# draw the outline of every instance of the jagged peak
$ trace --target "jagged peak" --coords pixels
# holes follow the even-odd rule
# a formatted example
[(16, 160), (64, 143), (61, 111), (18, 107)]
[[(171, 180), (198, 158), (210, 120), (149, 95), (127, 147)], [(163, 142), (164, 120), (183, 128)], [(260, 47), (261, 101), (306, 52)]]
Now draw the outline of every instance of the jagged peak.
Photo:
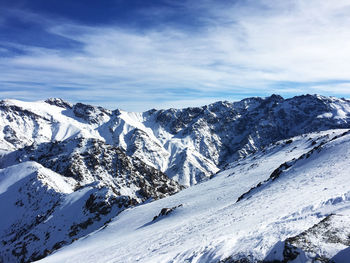
[(96, 124), (101, 123), (105, 121), (112, 115), (112, 111), (99, 106), (95, 106), (87, 104), (81, 103), (76, 103), (73, 107), (73, 111), (75, 115), (76, 116), (86, 121), (91, 124)]
[(45, 100), (45, 102), (51, 105), (57, 106), (62, 108), (71, 109), (73, 108), (72, 104), (60, 98), (49, 98)]
[(272, 96), (265, 97), (265, 100), (282, 101), (284, 101), (284, 99), (281, 95), (275, 94), (270, 95)]
[(335, 98), (337, 97), (326, 96), (318, 94), (311, 94), (307, 93), (307, 94), (298, 95), (288, 99), (291, 100), (295, 100), (303, 98), (304, 99), (314, 99), (323, 100), (327, 100), (331, 98)]
[(221, 101), (217, 101), (208, 105), (208, 107), (212, 107), (225, 106), (231, 105), (231, 103), (229, 101), (225, 100)]
[(111, 115), (112, 111), (104, 108), (100, 106), (96, 106), (92, 105), (79, 102), (77, 103), (72, 107), (76, 109), (79, 108), (84, 108), (86, 110), (91, 112), (92, 111), (99, 111), (104, 113), (108, 115)]

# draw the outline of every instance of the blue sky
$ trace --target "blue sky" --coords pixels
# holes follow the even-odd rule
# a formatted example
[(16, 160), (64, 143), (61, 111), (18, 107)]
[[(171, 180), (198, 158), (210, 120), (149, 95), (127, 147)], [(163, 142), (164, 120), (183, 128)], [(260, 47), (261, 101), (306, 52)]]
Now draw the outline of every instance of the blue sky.
[(219, 100), (236, 100), (251, 96), (267, 96), (274, 93), (287, 97), (306, 93), (350, 97), (350, 5), (348, 1), (312, 0), (277, 1), (273, 0), (204, 0), (200, 1), (150, 0), (63, 1), (51, 0), (1, 0), (0, 8), (0, 98), (12, 98), (28, 100), (39, 100), (51, 97), (59, 97), (74, 102), (79, 101), (107, 107), (112, 109), (119, 108), (131, 111), (142, 111), (151, 108), (181, 107), (202, 105)]

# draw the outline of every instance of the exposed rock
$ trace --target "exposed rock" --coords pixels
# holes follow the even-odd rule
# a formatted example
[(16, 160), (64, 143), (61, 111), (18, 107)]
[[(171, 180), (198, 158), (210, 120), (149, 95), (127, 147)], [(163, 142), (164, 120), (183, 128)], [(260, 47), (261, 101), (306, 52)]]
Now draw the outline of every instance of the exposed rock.
[[(265, 262), (269, 262), (278, 263), (278, 262), (285, 263), (291, 262), (295, 260), (299, 262), (311, 262), (330, 263), (334, 262), (331, 258), (335, 255), (330, 253), (331, 250), (334, 254), (335, 246), (336, 244), (339, 251), (350, 246), (350, 229), (349, 225), (350, 221), (350, 217), (343, 215), (336, 215), (332, 214), (327, 216), (318, 223), (296, 236), (287, 238), (283, 243), (284, 245), (282, 252), (283, 260), (270, 260), (273, 258), (273, 254), (280, 253), (274, 250), (272, 250), (268, 256), (269, 260), (265, 260)], [(329, 246), (333, 249), (328, 249)]]
[(182, 206), (182, 204), (180, 204), (180, 205), (169, 208), (162, 208), (160, 212), (157, 216), (154, 217), (152, 221), (154, 221), (158, 220), (163, 217), (169, 215), (171, 213), (177, 208)]
[(112, 113), (110, 110), (105, 109), (101, 107), (96, 107), (94, 106), (81, 103), (78, 103), (73, 106), (73, 111), (75, 115), (76, 116), (86, 121), (91, 124), (100, 124), (109, 119), (109, 118)]
[(72, 109), (73, 105), (70, 103), (60, 98), (48, 98), (50, 99), (45, 100), (45, 102), (51, 105), (57, 106), (63, 108), (68, 109)]

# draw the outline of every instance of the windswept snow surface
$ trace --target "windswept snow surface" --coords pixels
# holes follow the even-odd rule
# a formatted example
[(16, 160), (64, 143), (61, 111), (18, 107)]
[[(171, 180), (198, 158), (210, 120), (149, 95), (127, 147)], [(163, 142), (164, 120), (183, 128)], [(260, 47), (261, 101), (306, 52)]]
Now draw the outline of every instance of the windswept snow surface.
[[(346, 215), (350, 214), (350, 136), (347, 130), (331, 130), (297, 137), (290, 140), (280, 141), (239, 161), (234, 162), (212, 179), (184, 190), (172, 196), (146, 204), (125, 210), (111, 221), (107, 227), (99, 230), (43, 259), (39, 262), (105, 262), (218, 262), (225, 259), (249, 258), (253, 262), (264, 259), (269, 255), (268, 260), (282, 259), (280, 254), (268, 255), (274, 249), (283, 249), (283, 242), (286, 238), (295, 236), (317, 224), (331, 214)], [(329, 257), (344, 259), (344, 255), (350, 254), (344, 245), (335, 243), (329, 251), (329, 243), (323, 246), (321, 241), (318, 253), (323, 253)], [(163, 215), (154, 220), (160, 213), (163, 208), (175, 208), (167, 215)], [(275, 170), (288, 160), (290, 165), (281, 170), (276, 177)], [(342, 220), (335, 222), (342, 222), (344, 229), (349, 228), (348, 217), (344, 216)], [(305, 262), (311, 256), (306, 253), (304, 260), (297, 262)], [(244, 197), (237, 201), (245, 193)]]

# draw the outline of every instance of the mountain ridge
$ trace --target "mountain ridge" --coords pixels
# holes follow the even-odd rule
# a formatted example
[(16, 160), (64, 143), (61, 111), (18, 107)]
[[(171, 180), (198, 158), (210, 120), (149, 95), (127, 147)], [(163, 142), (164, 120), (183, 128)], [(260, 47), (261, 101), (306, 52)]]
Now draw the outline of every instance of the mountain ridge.
[[(191, 107), (182, 109), (152, 110), (141, 113), (134, 113), (117, 110), (111, 111), (99, 107), (78, 103), (73, 105), (60, 99), (51, 99), (33, 104), (14, 101), (1, 101), (3, 133), (0, 143), (3, 149), (16, 149), (35, 142), (61, 141), (72, 136), (77, 136), (100, 139), (108, 144), (121, 147), (131, 156), (138, 157), (146, 163), (160, 170), (181, 184), (188, 186), (207, 179), (228, 163), (264, 147), (275, 141), (314, 131), (350, 127), (350, 116), (345, 114), (350, 110), (350, 104), (349, 100), (313, 95), (304, 95), (288, 99), (284, 99), (276, 94), (266, 98), (253, 97), (237, 102), (229, 102), (221, 101), (201, 107)], [(19, 126), (33, 135), (28, 138), (20, 131), (15, 129)], [(14, 119), (17, 124), (13, 125), (7, 119)], [(48, 110), (45, 104), (55, 107)], [(23, 124), (21, 119), (28, 119)]]

